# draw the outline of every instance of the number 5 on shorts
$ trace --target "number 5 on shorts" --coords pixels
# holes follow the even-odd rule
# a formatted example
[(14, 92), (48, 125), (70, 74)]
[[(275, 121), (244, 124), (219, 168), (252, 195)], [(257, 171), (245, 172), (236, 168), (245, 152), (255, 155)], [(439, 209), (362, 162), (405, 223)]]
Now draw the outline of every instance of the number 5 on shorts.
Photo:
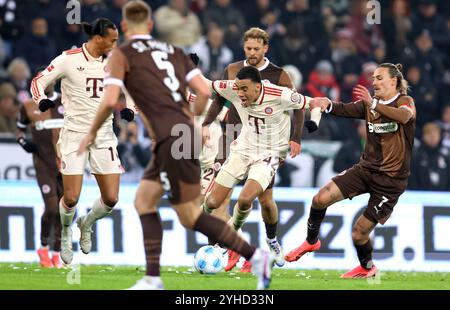
[(160, 180), (162, 184), (163, 190), (166, 191), (170, 191), (171, 189), (171, 185), (167, 175), (167, 172), (162, 171), (161, 173), (160, 171)]

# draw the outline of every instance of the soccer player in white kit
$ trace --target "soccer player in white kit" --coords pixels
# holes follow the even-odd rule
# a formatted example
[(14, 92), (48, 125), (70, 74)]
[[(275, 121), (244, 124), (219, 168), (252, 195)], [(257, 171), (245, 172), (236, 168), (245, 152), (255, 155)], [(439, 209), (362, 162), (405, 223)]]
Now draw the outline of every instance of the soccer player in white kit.
[[(209, 82), (215, 93), (232, 102), (235, 106), (243, 125), (241, 132), (237, 139), (231, 144), (229, 157), (221, 168), (210, 193), (206, 198), (204, 210), (219, 208), (234, 186), (246, 177), (246, 181), (239, 196), (237, 205), (233, 212), (232, 221), (233, 227), (237, 230), (242, 227), (251, 210), (252, 201), (266, 190), (276, 172), (281, 161), (285, 159), (289, 148), (290, 120), (287, 110), (309, 108), (309, 103), (313, 100), (327, 100), (318, 98), (313, 99), (302, 95), (293, 90), (286, 87), (281, 87), (262, 80), (258, 69), (252, 66), (245, 66), (236, 74), (236, 80), (222, 80)], [(311, 113), (311, 119), (318, 126), (321, 116), (320, 109), (313, 109)], [(209, 139), (209, 130), (204, 127), (204, 138)], [(280, 256), (280, 266), (285, 261)]]
[(123, 171), (116, 148), (117, 139), (113, 131), (111, 114), (100, 129), (96, 140), (81, 157), (76, 154), (80, 140), (88, 132), (102, 98), (103, 90), (103, 80), (106, 69), (106, 56), (115, 46), (118, 39), (118, 32), (116, 26), (109, 20), (105, 18), (99, 18), (91, 24), (83, 23), (83, 29), (89, 37), (88, 41), (79, 48), (66, 51), (54, 59), (47, 68), (34, 78), (31, 84), (31, 91), (35, 102), (39, 105), (39, 110), (44, 111), (53, 107), (54, 103), (46, 97), (44, 90), (48, 85), (57, 79), (61, 79), (62, 103), (64, 107), (64, 125), (57, 144), (57, 151), (61, 161), (60, 169), (63, 176), (63, 196), (59, 204), (60, 217), (62, 226), (61, 245), (61, 257), (65, 264), (70, 264), (73, 258), (71, 226), (82, 186), (83, 176), (87, 161), (89, 161), (91, 172), (94, 174), (102, 195), (93, 204), (92, 208), (88, 214), (77, 219), (77, 225), (81, 231), (80, 244), (82, 252), (86, 254), (90, 252), (92, 246), (91, 235), (91, 227), (94, 222), (110, 214), (118, 199), (120, 175)]

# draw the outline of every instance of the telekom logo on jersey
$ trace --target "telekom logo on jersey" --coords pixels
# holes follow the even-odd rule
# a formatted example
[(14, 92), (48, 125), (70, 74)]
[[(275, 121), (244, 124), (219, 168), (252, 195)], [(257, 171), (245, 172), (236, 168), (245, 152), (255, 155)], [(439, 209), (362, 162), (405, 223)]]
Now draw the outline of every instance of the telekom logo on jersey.
[(103, 91), (103, 87), (102, 82), (103, 84), (103, 78), (86, 78), (86, 91), (90, 93), (92, 90), (92, 96), (89, 98), (100, 98), (99, 93)]

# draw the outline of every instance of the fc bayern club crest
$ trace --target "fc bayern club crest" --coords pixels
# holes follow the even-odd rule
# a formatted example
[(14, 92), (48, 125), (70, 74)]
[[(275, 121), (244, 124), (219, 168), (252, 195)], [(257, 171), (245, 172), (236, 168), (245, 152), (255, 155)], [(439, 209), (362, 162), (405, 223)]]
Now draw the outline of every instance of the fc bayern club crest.
[(265, 113), (269, 115), (273, 113), (273, 108), (269, 107), (266, 107), (265, 109)]

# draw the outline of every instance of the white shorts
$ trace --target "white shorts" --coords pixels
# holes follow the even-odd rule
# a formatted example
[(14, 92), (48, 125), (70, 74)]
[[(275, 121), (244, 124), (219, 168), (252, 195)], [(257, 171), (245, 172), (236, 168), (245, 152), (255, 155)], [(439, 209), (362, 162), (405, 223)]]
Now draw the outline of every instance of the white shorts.
[(215, 162), (219, 149), (219, 143), (222, 136), (222, 129), (219, 123), (216, 121), (211, 123), (209, 127), (210, 135), (210, 142), (209, 140), (210, 147), (204, 145), (200, 154), (199, 158), (201, 170), (201, 194), (204, 195), (211, 190), (215, 177)]
[(280, 162), (280, 158), (277, 156), (269, 156), (264, 159), (254, 159), (250, 157), (231, 151), (227, 161), (225, 162), (216, 178), (215, 182), (227, 188), (233, 188), (238, 183), (246, 177), (259, 183), (264, 191), (267, 189), (279, 166)]
[(111, 174), (120, 174), (124, 172), (117, 151), (117, 139), (113, 132), (99, 133), (94, 143), (89, 146), (87, 152), (79, 156), (76, 155), (81, 139), (87, 134), (66, 129), (62, 129), (57, 144), (57, 149), (58, 155), (61, 159), (61, 173), (64, 175), (83, 175), (88, 161), (92, 174), (98, 174), (102, 175)]

